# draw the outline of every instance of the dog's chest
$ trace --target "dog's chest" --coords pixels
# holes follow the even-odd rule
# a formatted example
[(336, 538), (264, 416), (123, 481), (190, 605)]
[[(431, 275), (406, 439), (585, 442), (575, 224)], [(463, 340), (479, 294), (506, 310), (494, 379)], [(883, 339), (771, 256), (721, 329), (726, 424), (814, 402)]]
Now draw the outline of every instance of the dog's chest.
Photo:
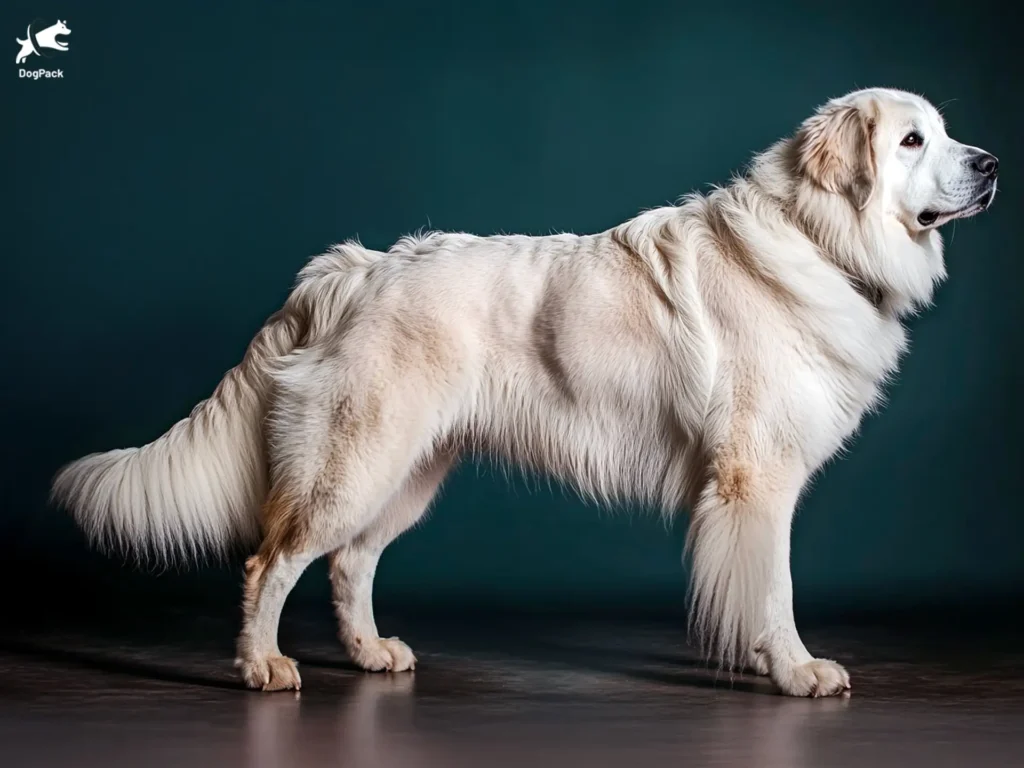
[(906, 344), (905, 331), (896, 319), (883, 319), (873, 324), (860, 327), (854, 332), (842, 333), (842, 326), (835, 325), (831, 333), (817, 335), (814, 340), (794, 348), (790, 367), (781, 374), (786, 390), (787, 417), (795, 426), (804, 443), (805, 453), (813, 464), (820, 464), (830, 458), (857, 429), (865, 414), (877, 405), (882, 397), (884, 384), (895, 371)]

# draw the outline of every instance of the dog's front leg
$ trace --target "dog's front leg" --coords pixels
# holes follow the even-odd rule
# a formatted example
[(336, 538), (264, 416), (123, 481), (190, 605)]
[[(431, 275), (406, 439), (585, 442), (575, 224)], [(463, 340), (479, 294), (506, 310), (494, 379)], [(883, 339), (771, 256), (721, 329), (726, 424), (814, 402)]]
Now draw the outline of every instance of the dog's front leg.
[(850, 688), (850, 677), (843, 667), (832, 660), (815, 658), (809, 653), (800, 637), (796, 626), (793, 605), (793, 589), (790, 565), (790, 540), (791, 536), (790, 513), (784, 525), (777, 525), (772, 532), (774, 537), (771, 569), (766, 592), (764, 626), (753, 648), (755, 666), (768, 674), (776, 685), (786, 694), (796, 696), (832, 696)]
[(790, 564), (790, 529), (795, 505), (806, 476), (798, 462), (781, 458), (745, 457), (742, 452), (726, 449), (719, 453), (709, 473), (711, 478), (695, 508), (687, 543), (692, 562), (691, 625), (702, 648), (728, 667), (749, 666), (771, 678), (785, 694), (796, 696), (828, 696), (849, 688), (849, 676), (836, 662), (811, 657), (801, 639), (795, 625)]

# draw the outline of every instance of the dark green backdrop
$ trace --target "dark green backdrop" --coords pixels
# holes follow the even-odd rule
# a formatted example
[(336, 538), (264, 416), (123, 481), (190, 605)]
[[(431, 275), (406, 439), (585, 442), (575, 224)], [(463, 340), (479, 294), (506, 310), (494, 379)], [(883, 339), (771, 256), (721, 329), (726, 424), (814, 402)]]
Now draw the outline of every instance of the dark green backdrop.
[[(88, 551), (63, 515), (45, 506), (47, 480), (59, 464), (83, 453), (148, 442), (209, 393), (267, 315), (280, 305), (305, 258), (346, 237), (383, 249), (403, 233), (425, 226), (479, 232), (596, 231), (729, 175), (827, 99), (858, 86), (890, 85), (919, 91), (944, 107), (952, 134), (1000, 155), (1005, 182), (990, 214), (946, 231), (951, 279), (939, 293), (936, 308), (914, 322), (913, 350), (882, 414), (869, 420), (850, 453), (820, 477), (796, 521), (793, 565), (799, 598), (843, 604), (1007, 593), (1024, 587), (1020, 490), (1022, 365), (1021, 114), (1019, 31), (1007, 12), (984, 2), (923, 7), (862, 0), (831, 9), (819, 2), (386, 2), (60, 3), (3, 3), (0, 25), (8, 62), (1, 66), (4, 145), (2, 315), (2, 568), (31, 568), (21, 579), (73, 573), (75, 584), (100, 576), (134, 579), (147, 588), (210, 589), (238, 581), (233, 569), (139, 577)], [(433, 602), (491, 596), (496, 602), (680, 602), (685, 588), (680, 562), (685, 517), (669, 530), (656, 517), (594, 511), (559, 491), (533, 490), (469, 466), (456, 475), (429, 521), (388, 550), (379, 576), (379, 594)], [(19, 81), (14, 57), (28, 21), (67, 18), (71, 50), (42, 63), (65, 72), (60, 81)], [(307, 577), (299, 590), (322, 597), (326, 583)]]

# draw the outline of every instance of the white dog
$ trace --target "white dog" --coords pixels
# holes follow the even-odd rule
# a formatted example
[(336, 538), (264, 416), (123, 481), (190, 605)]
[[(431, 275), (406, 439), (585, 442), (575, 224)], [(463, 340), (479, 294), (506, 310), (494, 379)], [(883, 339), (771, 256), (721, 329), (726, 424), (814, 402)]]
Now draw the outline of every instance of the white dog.
[[(71, 31), (64, 21), (57, 20), (57, 23), (40, 31), (36, 35), (36, 41), (39, 47), (64, 51), (68, 51), (68, 44), (57, 40), (58, 36), (70, 35)], [(31, 26), (27, 30), (27, 40), (15, 39), (22, 47), (16, 58), (16, 63), (21, 64), (31, 55), (40, 53), (32, 43)]]
[(940, 113), (921, 97), (875, 88), (831, 101), (725, 188), (644, 214), (600, 234), (533, 237), (434, 233), (404, 238), (383, 254), (348, 242), (309, 262), (282, 310), (269, 319), (239, 364), (192, 414), (151, 445), (89, 456), (65, 467), (54, 481), (54, 495), (95, 539), (167, 558), (223, 549), (233, 542), (262, 543), (246, 565), (244, 617), (236, 661), (248, 686), (265, 690), (298, 689), (297, 665), (278, 650), (277, 629), (283, 603), (301, 573), (316, 558), (328, 554), (342, 641), (355, 663), (368, 670), (408, 670), (416, 661), (408, 645), (379, 635), (371, 605), (372, 580), (381, 550), (421, 517), (453, 463), (466, 453), (485, 452), (571, 482), (585, 497), (691, 511), (687, 550), (692, 560), (691, 627), (704, 650), (727, 667), (766, 673), (786, 695), (835, 695), (850, 686), (844, 667), (808, 653), (795, 626), (789, 559), (791, 518), (807, 479), (852, 436), (907, 346), (901, 317), (927, 304), (945, 272), (938, 226), (987, 209), (996, 191), (997, 158), (948, 138)]

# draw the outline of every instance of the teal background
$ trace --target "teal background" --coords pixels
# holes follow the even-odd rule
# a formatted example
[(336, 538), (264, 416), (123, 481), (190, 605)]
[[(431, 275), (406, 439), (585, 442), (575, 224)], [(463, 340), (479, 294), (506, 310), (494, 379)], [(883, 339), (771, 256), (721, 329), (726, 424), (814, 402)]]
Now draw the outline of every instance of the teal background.
[[(3, 154), (2, 373), (0, 565), (31, 585), (62, 576), (64, 589), (112, 580), (188, 596), (237, 588), (237, 563), (180, 574), (139, 572), (90, 552), (63, 514), (45, 505), (48, 479), (60, 464), (84, 453), (149, 442), (209, 394), (265, 318), (281, 304), (305, 259), (353, 235), (379, 249), (420, 226), (485, 233), (599, 230), (728, 176), (830, 97), (864, 85), (889, 85), (918, 91), (944, 107), (952, 135), (1001, 157), (1002, 189), (990, 214), (946, 230), (951, 279), (938, 293), (936, 308), (913, 321), (913, 350), (881, 416), (870, 418), (848, 454), (818, 478), (795, 523), (793, 566), (799, 600), (820, 605), (904, 605), (1020, 592), (1024, 582), (1020, 488), (1022, 319), (1020, 44), (1010, 8), (984, 2), (907, 6), (865, 0), (829, 8), (820, 3), (528, 2), (55, 3), (3, 3), (0, 26), (9, 61), (1, 65)], [(500, 605), (681, 605), (685, 587), (680, 561), (686, 518), (666, 527), (656, 516), (596, 510), (545, 484), (536, 490), (469, 465), (455, 475), (430, 519), (387, 551), (379, 573), (378, 597), (427, 604), (478, 600)], [(19, 81), (14, 57), (28, 21), (60, 18), (71, 28), (70, 51), (43, 62), (65, 70), (62, 81)], [(322, 565), (300, 583), (299, 594), (319, 600), (327, 594)]]

